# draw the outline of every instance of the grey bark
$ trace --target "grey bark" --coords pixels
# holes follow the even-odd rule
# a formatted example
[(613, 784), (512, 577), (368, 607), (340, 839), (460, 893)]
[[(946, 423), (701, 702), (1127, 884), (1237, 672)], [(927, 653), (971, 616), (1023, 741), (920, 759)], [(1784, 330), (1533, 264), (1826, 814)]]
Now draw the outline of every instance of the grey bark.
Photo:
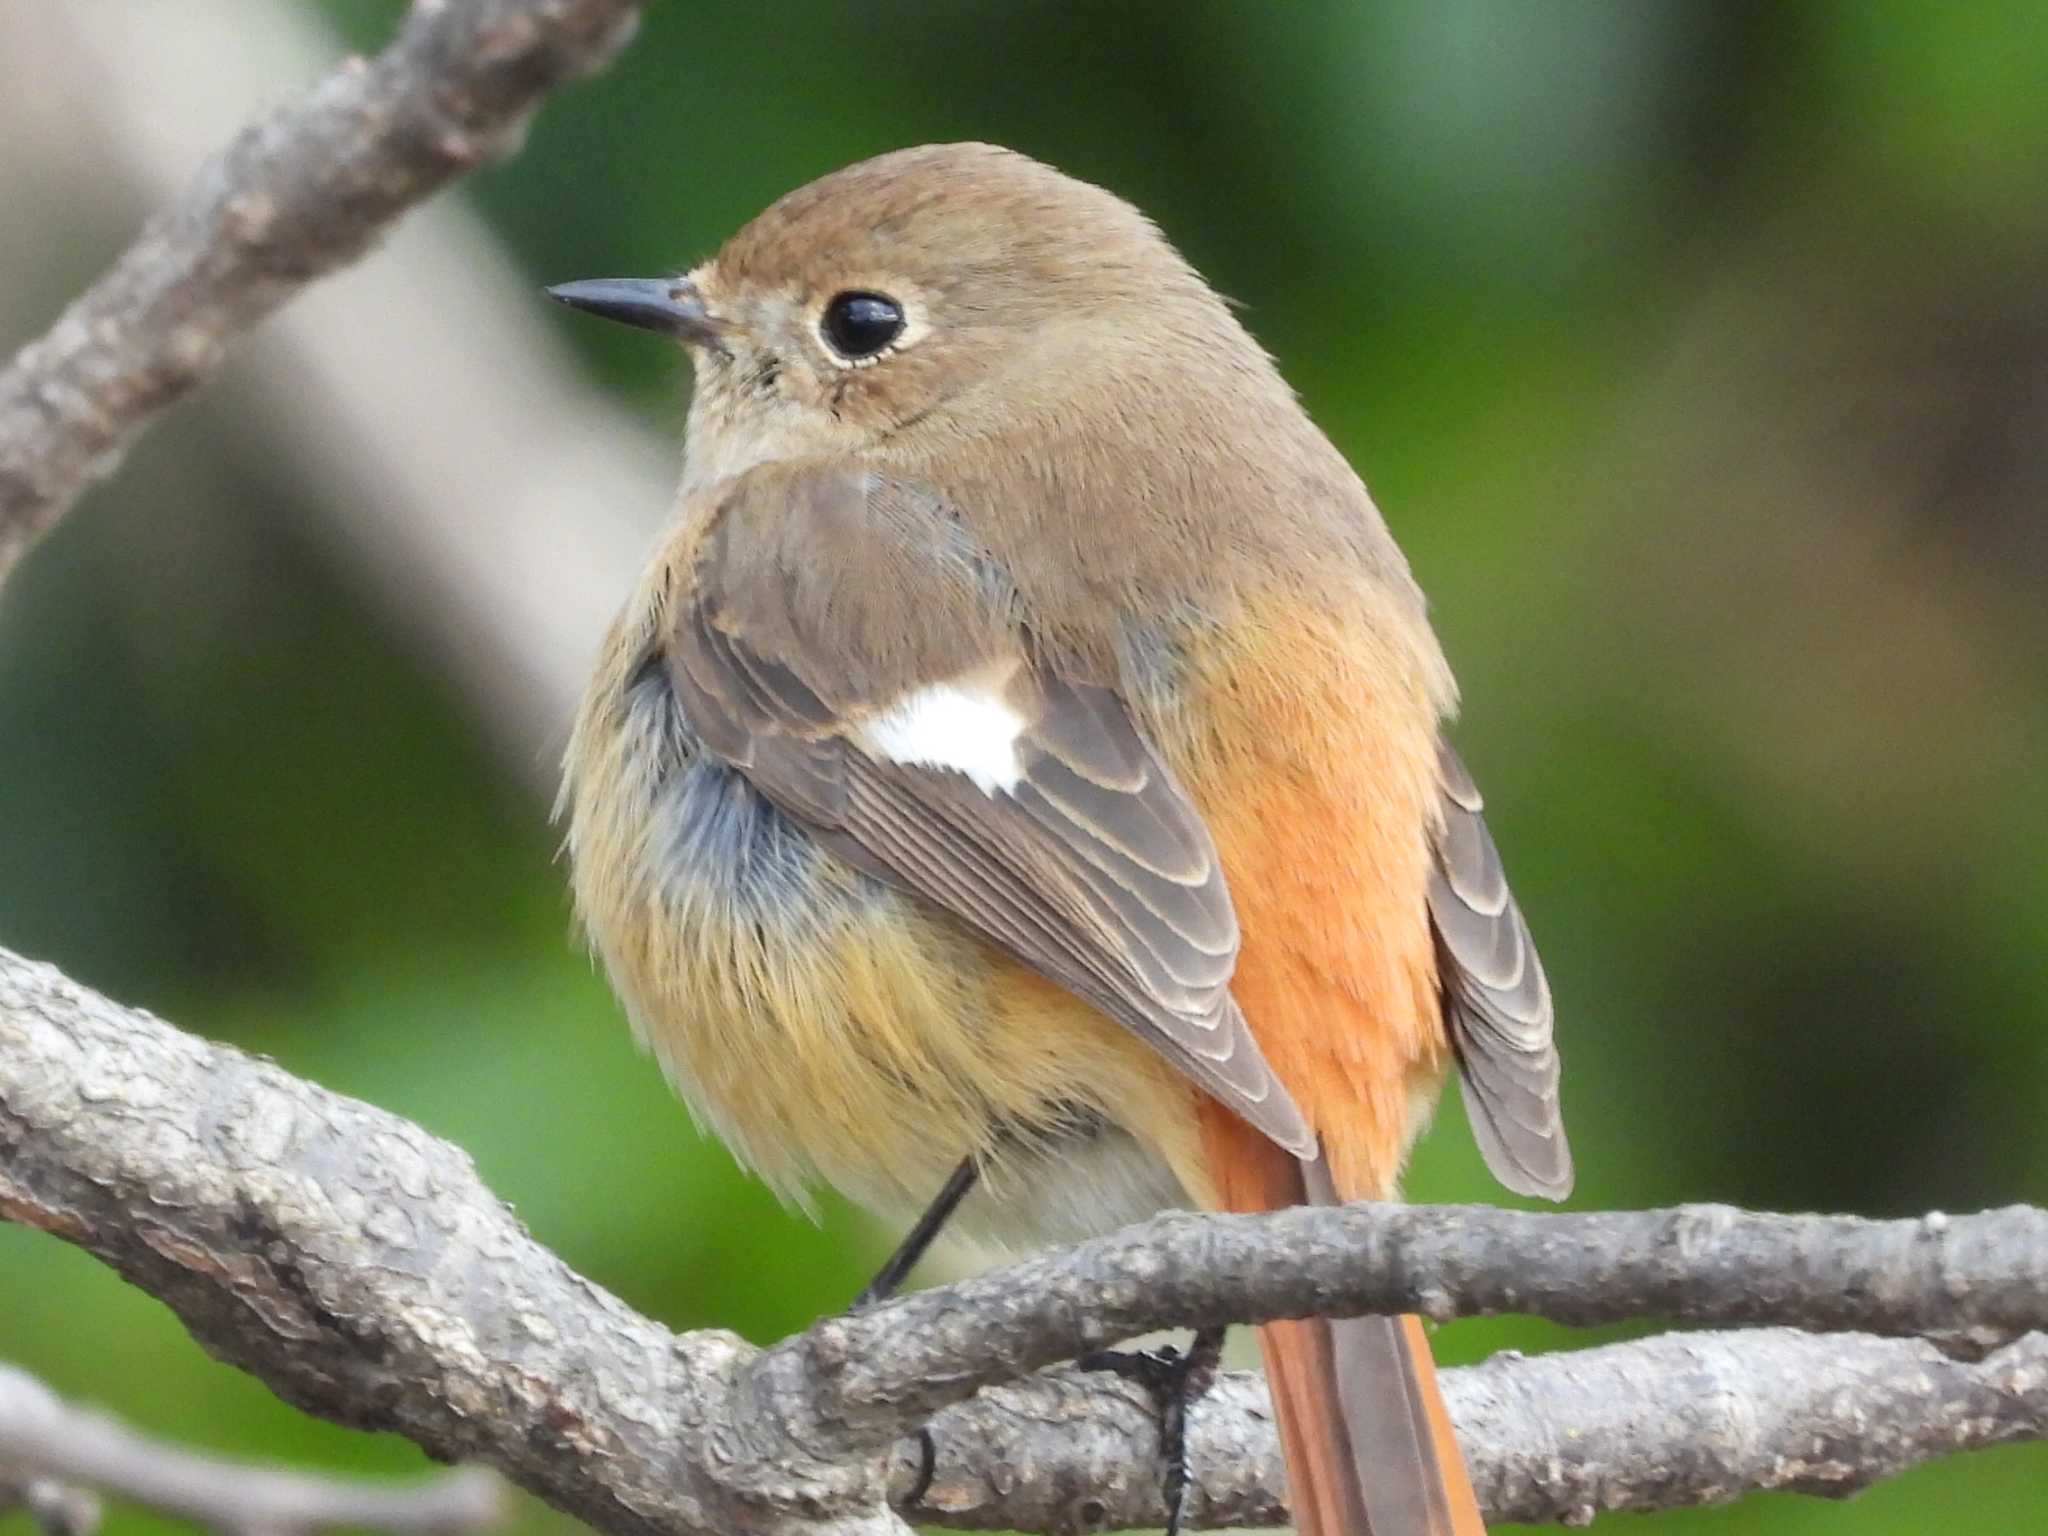
[(0, 1364), (0, 1510), (10, 1490), (45, 1527), (77, 1534), (97, 1527), (100, 1492), (234, 1536), (305, 1536), (339, 1527), (364, 1528), (404, 1536), (454, 1536), (500, 1524), (507, 1507), (501, 1486), (493, 1475), (473, 1467), (401, 1484), (291, 1472), (200, 1455), (138, 1433), (106, 1415), (72, 1407), (25, 1371)]
[[(1442, 1316), (1514, 1307), (1578, 1323), (1644, 1314), (1966, 1337), (1977, 1347), (2048, 1324), (2048, 1215), (2030, 1208), (1916, 1223), (1755, 1216), (1724, 1210), (1536, 1216), (1484, 1209), (1362, 1206), (1251, 1217), (1177, 1216), (817, 1326), (764, 1351), (718, 1331), (672, 1335), (562, 1265), (488, 1192), (464, 1154), (406, 1122), (97, 996), (50, 970), (0, 951), (0, 1213), (81, 1245), (172, 1306), (203, 1345), (306, 1409), (357, 1427), (398, 1430), (441, 1458), (487, 1462), (566, 1511), (614, 1532), (899, 1530), (891, 1499), (918, 1518), (1061, 1531), (1086, 1516), (1155, 1518), (1156, 1449), (1141, 1446), (1149, 1411), (1119, 1381), (1062, 1374), (1015, 1384), (1033, 1370), (1146, 1329), (1303, 1314), (1420, 1309)], [(1971, 1365), (1924, 1343), (1766, 1334), (1679, 1337), (1449, 1374), (1452, 1410), (1484, 1501), (1497, 1517), (1714, 1499), (1749, 1486), (1845, 1487), (1934, 1454), (2048, 1433), (2042, 1337), (2032, 1334)], [(1197, 1411), (1197, 1468), (1210, 1519), (1271, 1520), (1280, 1479), (1254, 1387), (1233, 1380)], [(933, 1416), (938, 1478), (920, 1503), (902, 1441)], [(1027, 1446), (999, 1432), (1005, 1412), (1040, 1436)]]
[[(1841, 1498), (1925, 1462), (1964, 1451), (2048, 1436), (2048, 1335), (2031, 1333), (1977, 1361), (1957, 1360), (1923, 1340), (1760, 1329), (1671, 1335), (1581, 1351), (1526, 1357), (1509, 1354), (1442, 1375), (1446, 1399), (1488, 1521), (1582, 1524), (1598, 1513), (1724, 1504), (1753, 1491), (1780, 1490)], [(934, 1418), (935, 1461), (929, 1490), (913, 1501), (921, 1452), (913, 1443), (898, 1449), (891, 1493), (909, 1520), (954, 1528), (1060, 1532), (1163, 1524), (1156, 1412), (1136, 1388), (1061, 1368), (988, 1390)], [(1195, 1528), (1286, 1524), (1283, 1469), (1263, 1378), (1236, 1372), (1222, 1377), (1190, 1414), (1190, 1452), (1195, 1475), (1187, 1513)]]
[(1304, 1316), (1416, 1312), (1436, 1320), (1514, 1311), (1583, 1326), (1642, 1318), (1716, 1325), (1770, 1324), (1933, 1338), (1955, 1354), (1976, 1354), (2048, 1323), (2048, 1211), (2023, 1206), (1968, 1216), (1893, 1220), (1764, 1214), (1706, 1205), (1642, 1212), (1539, 1213), (1496, 1208), (1355, 1203), (1338, 1209), (1307, 1207), (1249, 1216), (1170, 1214), (1106, 1239), (1018, 1262), (995, 1273), (904, 1298), (885, 1310), (819, 1325), (815, 1348), (844, 1363), (842, 1392), (855, 1403), (938, 1407), (931, 1394), (952, 1391), (964, 1369), (976, 1387), (1151, 1329)]
[(91, 482), (110, 471), (137, 434), (163, 410), (217, 371), (228, 344), (315, 278), (357, 257), (404, 211), (465, 171), (514, 150), (528, 118), (550, 89), (605, 64), (629, 37), (644, 0), (418, 0), (393, 43), (373, 60), (350, 59), (304, 96), (249, 126), (204, 167), (182, 201), (149, 225), (117, 263), (0, 373), (0, 578)]

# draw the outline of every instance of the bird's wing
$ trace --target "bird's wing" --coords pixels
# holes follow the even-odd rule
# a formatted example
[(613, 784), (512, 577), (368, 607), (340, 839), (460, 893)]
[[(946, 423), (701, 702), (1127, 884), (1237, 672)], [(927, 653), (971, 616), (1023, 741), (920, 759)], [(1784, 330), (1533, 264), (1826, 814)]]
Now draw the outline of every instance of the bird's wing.
[(1440, 744), (1443, 826), (1436, 845), (1428, 902), (1437, 942), (1443, 1009), (1459, 1063), (1470, 1121), (1488, 1167), (1515, 1192), (1561, 1199), (1571, 1190), (1574, 1170), (1560, 1111), (1558, 1055), (1554, 1046), (1552, 995), (1527, 927), (1508, 887), (1500, 857), (1481, 815), (1483, 801), (1468, 772), (1449, 744)]
[(864, 470), (774, 469), (742, 476), (708, 519), (664, 627), (666, 669), (683, 710), (707, 748), (849, 862), (942, 908), (982, 937), (1128, 1027), (1192, 1080), (1291, 1153), (1313, 1156), (1316, 1138), (1261, 1054), (1229, 994), (1239, 932), (1216, 852), (1198, 813), (1110, 687), (1063, 674), (1039, 655), (1012, 615), (1014, 595), (938, 495)]

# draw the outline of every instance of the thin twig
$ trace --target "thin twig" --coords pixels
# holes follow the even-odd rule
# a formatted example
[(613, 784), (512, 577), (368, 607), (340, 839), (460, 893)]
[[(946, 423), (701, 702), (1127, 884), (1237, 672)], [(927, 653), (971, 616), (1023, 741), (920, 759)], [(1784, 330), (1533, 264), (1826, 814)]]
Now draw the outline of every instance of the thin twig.
[[(895, 1532), (886, 1504), (897, 1440), (941, 1409), (939, 1498), (973, 1449), (948, 1430), (976, 1390), (1139, 1330), (1312, 1310), (1488, 1310), (1513, 1305), (1580, 1322), (1648, 1312), (1894, 1330), (2013, 1332), (2047, 1322), (2048, 1225), (2034, 1209), (1917, 1224), (1673, 1211), (1593, 1217), (1374, 1206), (1263, 1217), (1179, 1217), (820, 1325), (763, 1352), (716, 1331), (672, 1335), (561, 1265), (484, 1188), (464, 1154), (404, 1121), (100, 998), (49, 969), (0, 952), (0, 1212), (81, 1244), (174, 1308), (200, 1341), (305, 1408), (349, 1424), (400, 1431), (440, 1458), (483, 1461), (606, 1531)], [(1677, 1498), (1688, 1485), (1672, 1476), (1700, 1435), (1672, 1406), (1671, 1361), (1714, 1346), (1694, 1337), (1483, 1367), (1479, 1382), (1553, 1371), (1595, 1382), (1565, 1470), (1545, 1471), (1562, 1432), (1537, 1392), (1452, 1397), (1475, 1480), (1513, 1510), (1530, 1486), (1565, 1510)], [(2040, 1340), (2031, 1338), (1972, 1367), (1919, 1343), (1871, 1360), (1885, 1369), (1840, 1379), (1845, 1400), (1810, 1400), (1782, 1422), (1783, 1440), (1751, 1444), (1713, 1487), (1847, 1485), (1939, 1450), (1982, 1444), (1986, 1394), (2006, 1394), (1994, 1438), (2040, 1437)], [(1117, 1477), (1148, 1478), (1148, 1465), (1117, 1456), (1120, 1382), (1098, 1377), (1073, 1403), (1059, 1460), (1006, 1462), (1002, 1523), (1030, 1530), (1075, 1466), (1101, 1470), (1104, 1508), (1120, 1508)], [(1701, 1383), (1726, 1382), (1763, 1400), (1783, 1391), (1784, 1347), (1736, 1343)], [(1799, 1458), (1800, 1432), (1834, 1458), (1811, 1476), (1774, 1471), (1764, 1452)], [(1225, 1501), (1237, 1458), (1201, 1460), (1203, 1418), (1195, 1436), (1206, 1496)], [(1895, 1425), (1906, 1440), (1842, 1441), (1844, 1412)]]
[(151, 223), (108, 272), (0, 374), (0, 578), (157, 415), (216, 371), (229, 344), (309, 282), (358, 256), (405, 210), (469, 169), (514, 149), (532, 112), (553, 87), (603, 67), (629, 37), (643, 0), (420, 0), (390, 47), (370, 61), (349, 60), (301, 98), (246, 128), (201, 170), (182, 202)]
[(42, 1383), (18, 1368), (0, 1364), (0, 1459), (32, 1488), (40, 1485), (68, 1490), (94, 1489), (216, 1531), (241, 1536), (301, 1536), (343, 1526), (411, 1536), (478, 1531), (501, 1522), (507, 1507), (499, 1479), (480, 1468), (462, 1469), (402, 1485), (284, 1471), (200, 1455), (144, 1436), (111, 1418), (69, 1407)]

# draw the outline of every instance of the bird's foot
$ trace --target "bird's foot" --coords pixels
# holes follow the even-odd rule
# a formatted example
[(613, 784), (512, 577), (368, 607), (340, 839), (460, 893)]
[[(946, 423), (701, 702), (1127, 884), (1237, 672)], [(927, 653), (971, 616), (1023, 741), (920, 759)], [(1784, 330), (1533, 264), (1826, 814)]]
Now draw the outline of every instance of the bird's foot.
[(1212, 1386), (1220, 1361), (1226, 1330), (1218, 1326), (1197, 1331), (1185, 1352), (1170, 1345), (1147, 1351), (1096, 1351), (1076, 1361), (1081, 1370), (1111, 1372), (1143, 1386), (1154, 1398), (1160, 1414), (1161, 1452), (1165, 1467), (1161, 1492), (1167, 1513), (1166, 1536), (1179, 1536), (1190, 1479), (1187, 1431), (1189, 1408)]

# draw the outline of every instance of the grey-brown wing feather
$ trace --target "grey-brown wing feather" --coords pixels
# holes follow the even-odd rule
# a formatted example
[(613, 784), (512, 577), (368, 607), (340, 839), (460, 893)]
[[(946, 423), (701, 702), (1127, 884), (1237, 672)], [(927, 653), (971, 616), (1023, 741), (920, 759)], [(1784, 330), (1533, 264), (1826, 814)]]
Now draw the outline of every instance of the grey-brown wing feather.
[[(914, 665), (892, 680), (883, 659), (848, 656), (849, 642), (826, 631), (833, 620), (871, 628), (840, 606), (809, 614), (785, 599), (795, 584), (732, 555), (733, 543), (714, 536), (668, 634), (669, 668), (681, 705), (707, 746), (849, 862), (936, 904), (987, 940), (1127, 1026), (1249, 1123), (1295, 1154), (1313, 1156), (1317, 1140), (1266, 1063), (1229, 994), (1239, 934), (1218, 858), (1196, 810), (1110, 690), (1021, 665), (1011, 693), (1028, 724), (1015, 745), (1020, 776), (1009, 789), (988, 793), (962, 773), (875, 757), (851, 738), (839, 701), (877, 708), (915, 687), (942, 681)], [(952, 560), (923, 574), (939, 587), (968, 570)], [(847, 476), (848, 495), (877, 495), (872, 477)], [(902, 487), (884, 485), (893, 517), (905, 517)], [(725, 585), (738, 578), (748, 589), (729, 602)], [(970, 654), (952, 659), (958, 669), (989, 659)], [(821, 494), (814, 483), (801, 493), (814, 510)], [(836, 552), (816, 547), (807, 558), (829, 562)], [(831, 520), (858, 523), (842, 504)]]
[(1459, 1064), (1470, 1121), (1487, 1164), (1504, 1185), (1517, 1192), (1561, 1200), (1573, 1186), (1573, 1166), (1561, 1116), (1551, 993), (1528, 929), (1508, 886), (1501, 861), (1481, 814), (1484, 802), (1468, 772), (1449, 744), (1440, 744), (1443, 825), (1436, 844), (1428, 901), (1436, 938), (1444, 1014)]

